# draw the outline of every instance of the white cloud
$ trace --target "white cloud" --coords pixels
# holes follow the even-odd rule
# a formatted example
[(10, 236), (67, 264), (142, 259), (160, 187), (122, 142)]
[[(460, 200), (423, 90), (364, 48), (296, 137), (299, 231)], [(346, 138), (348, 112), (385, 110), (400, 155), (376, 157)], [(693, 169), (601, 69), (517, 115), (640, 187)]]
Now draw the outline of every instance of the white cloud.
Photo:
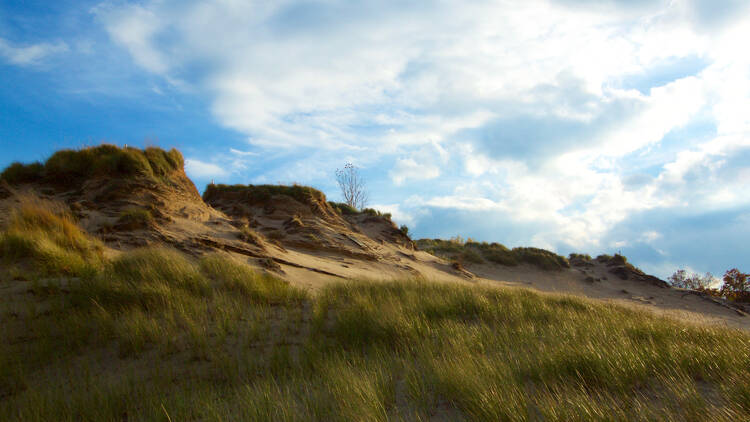
[(230, 148), (230, 152), (233, 154), (244, 157), (249, 156), (255, 156), (259, 155), (257, 152), (247, 151), (238, 150), (234, 148)]
[(26, 66), (38, 64), (48, 57), (56, 54), (63, 53), (68, 51), (68, 47), (66, 43), (60, 41), (53, 43), (41, 43), (24, 46), (13, 45), (13, 44), (4, 39), (0, 38), (0, 57), (4, 58), (10, 63), (21, 66)]
[(226, 177), (229, 173), (227, 170), (215, 164), (203, 162), (195, 159), (185, 159), (185, 169), (188, 176), (192, 178), (201, 179), (205, 179), (219, 177)]
[(169, 60), (154, 44), (154, 38), (164, 27), (162, 22), (155, 12), (139, 5), (123, 5), (118, 7), (105, 3), (92, 9), (93, 13), (103, 19), (106, 28), (111, 38), (117, 43), (127, 49), (137, 64), (152, 72), (165, 75), (169, 69)]
[(404, 224), (411, 227), (415, 221), (415, 215), (410, 212), (404, 210), (400, 204), (373, 204), (368, 207), (376, 209), (382, 212), (389, 213), (392, 215), (392, 219), (395, 223), (399, 225)]
[[(340, 2), (256, 2), (147, 0), (137, 5), (108, 4), (95, 10), (113, 40), (126, 49), (139, 66), (170, 81), (185, 81), (207, 95), (218, 123), (244, 134), (263, 156), (290, 154), (297, 160), (255, 176), (258, 181), (325, 179), (340, 161), (365, 162), (364, 168), (391, 168), (381, 175), (406, 192), (417, 181), (441, 183), (441, 190), (418, 193), (425, 199), (395, 208), (419, 221), (419, 207), (494, 213), (492, 217), (528, 225), (529, 238), (543, 245), (611, 246), (612, 228), (643, 212), (660, 209), (698, 212), (747, 205), (749, 167), (736, 157), (748, 148), (750, 121), (750, 58), (743, 43), (750, 38), (750, 16), (725, 11), (709, 16), (703, 0), (597, 4), (576, 1), (476, 2), (445, 1), (427, 6), (386, 1)], [(660, 65), (693, 58), (702, 65), (664, 75)], [(714, 139), (694, 137), (689, 130), (696, 121), (717, 127)], [(654, 229), (642, 229), (630, 241), (661, 242)], [(215, 165), (194, 161), (196, 174), (224, 171)], [(235, 161), (254, 154), (232, 149)], [(642, 86), (628, 85), (637, 76)]]

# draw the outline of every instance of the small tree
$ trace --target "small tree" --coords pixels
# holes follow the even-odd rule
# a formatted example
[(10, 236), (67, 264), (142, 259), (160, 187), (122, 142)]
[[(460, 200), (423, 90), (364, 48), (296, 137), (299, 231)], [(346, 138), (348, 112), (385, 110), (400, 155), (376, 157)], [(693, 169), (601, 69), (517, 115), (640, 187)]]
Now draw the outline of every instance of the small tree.
[(670, 276), (668, 280), (671, 285), (675, 287), (696, 290), (704, 290), (709, 288), (715, 279), (711, 273), (707, 273), (703, 276), (695, 273), (689, 273), (684, 270), (680, 269)]
[(357, 167), (348, 162), (343, 169), (337, 169), (335, 174), (337, 182), (340, 188), (346, 204), (359, 210), (364, 208), (368, 202), (368, 194), (365, 182)]
[(724, 283), (721, 288), (721, 295), (731, 299), (746, 301), (750, 298), (750, 274), (742, 273), (736, 268), (726, 271), (723, 278)]

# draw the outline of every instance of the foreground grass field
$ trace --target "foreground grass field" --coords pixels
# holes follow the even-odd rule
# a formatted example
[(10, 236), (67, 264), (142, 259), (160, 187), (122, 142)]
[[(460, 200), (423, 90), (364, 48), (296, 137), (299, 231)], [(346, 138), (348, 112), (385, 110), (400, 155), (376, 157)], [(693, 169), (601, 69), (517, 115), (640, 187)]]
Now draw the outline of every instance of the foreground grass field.
[(152, 248), (131, 251), (107, 260), (99, 251), (102, 246), (79, 231), (66, 214), (42, 203), (27, 203), (17, 210), (0, 236), (0, 288), (0, 420), (117, 420), (181, 421), (186, 420), (524, 420), (749, 420), (750, 412), (750, 337), (743, 332), (714, 327), (694, 326), (621, 307), (566, 297), (542, 295), (528, 291), (422, 281), (376, 282), (357, 281), (335, 284), (312, 296), (272, 276), (261, 274), (225, 255), (209, 255), (195, 260), (170, 249)]

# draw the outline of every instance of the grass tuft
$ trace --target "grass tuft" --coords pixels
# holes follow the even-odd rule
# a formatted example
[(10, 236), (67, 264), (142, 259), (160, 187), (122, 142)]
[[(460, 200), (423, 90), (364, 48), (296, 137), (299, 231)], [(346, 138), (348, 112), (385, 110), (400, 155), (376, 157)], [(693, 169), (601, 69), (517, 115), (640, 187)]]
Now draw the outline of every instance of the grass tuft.
[(0, 235), (0, 259), (7, 263), (17, 262), (28, 258), (34, 262), (32, 273), (46, 276), (65, 275), (82, 276), (96, 269), (101, 264), (102, 244), (86, 235), (75, 223), (69, 212), (60, 204), (29, 196), (20, 197), (20, 205), (11, 211), (5, 230)]
[(74, 150), (70, 149), (58, 151), (51, 156), (44, 164), (38, 163), (26, 164), (14, 163), (3, 171), (0, 178), (12, 184), (40, 181), (45, 181), (64, 186), (71, 186), (83, 180), (98, 176), (140, 176), (153, 178), (167, 176), (176, 170), (182, 169), (184, 161), (180, 152), (174, 149), (167, 152), (158, 148), (150, 147), (144, 150), (130, 147), (121, 148), (110, 144), (101, 145)]

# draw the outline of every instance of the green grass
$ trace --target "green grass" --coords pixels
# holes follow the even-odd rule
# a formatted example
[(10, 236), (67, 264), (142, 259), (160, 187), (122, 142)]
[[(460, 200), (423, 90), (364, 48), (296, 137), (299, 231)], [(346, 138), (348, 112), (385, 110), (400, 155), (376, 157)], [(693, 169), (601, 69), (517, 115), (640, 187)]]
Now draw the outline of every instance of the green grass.
[(92, 177), (101, 176), (142, 176), (152, 178), (166, 177), (174, 171), (183, 169), (184, 161), (180, 152), (175, 149), (168, 151), (153, 147), (149, 147), (144, 150), (130, 147), (121, 148), (113, 145), (103, 144), (102, 145), (74, 150), (70, 149), (58, 151), (49, 158), (44, 164), (38, 163), (26, 164), (14, 163), (3, 171), (0, 175), (0, 180), (13, 184), (43, 181), (65, 186), (69, 186)]
[(123, 211), (119, 216), (117, 222), (118, 228), (127, 230), (142, 229), (149, 227), (155, 222), (154, 218), (150, 210), (141, 208), (133, 208)]
[(458, 237), (450, 240), (436, 239), (421, 239), (417, 241), (418, 248), (436, 255), (461, 262), (481, 263), (486, 261), (506, 266), (516, 266), (522, 263), (526, 263), (545, 270), (559, 270), (570, 267), (568, 260), (564, 257), (543, 249), (526, 247), (518, 247), (510, 249), (499, 243), (476, 242), (471, 240), (466, 241)]
[(359, 215), (364, 214), (369, 216), (378, 217), (382, 217), (390, 221), (392, 217), (391, 213), (384, 213), (378, 210), (371, 208), (366, 208), (359, 210), (345, 203), (329, 201), (329, 205), (338, 213), (344, 215)]
[[(602, 302), (473, 284), (446, 284), (416, 280), (388, 282), (353, 281), (330, 284), (313, 295), (222, 253), (193, 258), (167, 248), (136, 249), (105, 260), (85, 248), (71, 247), (93, 269), (73, 279), (41, 278), (21, 283), (30, 293), (0, 298), (0, 421), (156, 420), (427, 420), (439, 417), (454, 420), (727, 420), (750, 419), (750, 334), (713, 326), (697, 326)], [(26, 215), (21, 221), (42, 221), (42, 235), (55, 239), (65, 230), (53, 217)], [(88, 245), (79, 240), (64, 240), (69, 245)]]
[(209, 184), (206, 188), (202, 198), (208, 203), (222, 197), (231, 196), (242, 200), (250, 204), (254, 204), (266, 202), (274, 196), (279, 195), (283, 195), (291, 197), (301, 203), (305, 204), (326, 202), (325, 195), (320, 191), (312, 187), (297, 185), (239, 185)]
[(0, 261), (6, 265), (25, 263), (29, 264), (28, 274), (32, 277), (51, 275), (59, 275), (78, 276), (95, 271), (100, 264), (102, 247), (101, 243), (87, 236), (75, 223), (69, 212), (60, 204), (31, 197), (21, 197), (20, 205), (11, 211), (6, 226), (0, 236)]

